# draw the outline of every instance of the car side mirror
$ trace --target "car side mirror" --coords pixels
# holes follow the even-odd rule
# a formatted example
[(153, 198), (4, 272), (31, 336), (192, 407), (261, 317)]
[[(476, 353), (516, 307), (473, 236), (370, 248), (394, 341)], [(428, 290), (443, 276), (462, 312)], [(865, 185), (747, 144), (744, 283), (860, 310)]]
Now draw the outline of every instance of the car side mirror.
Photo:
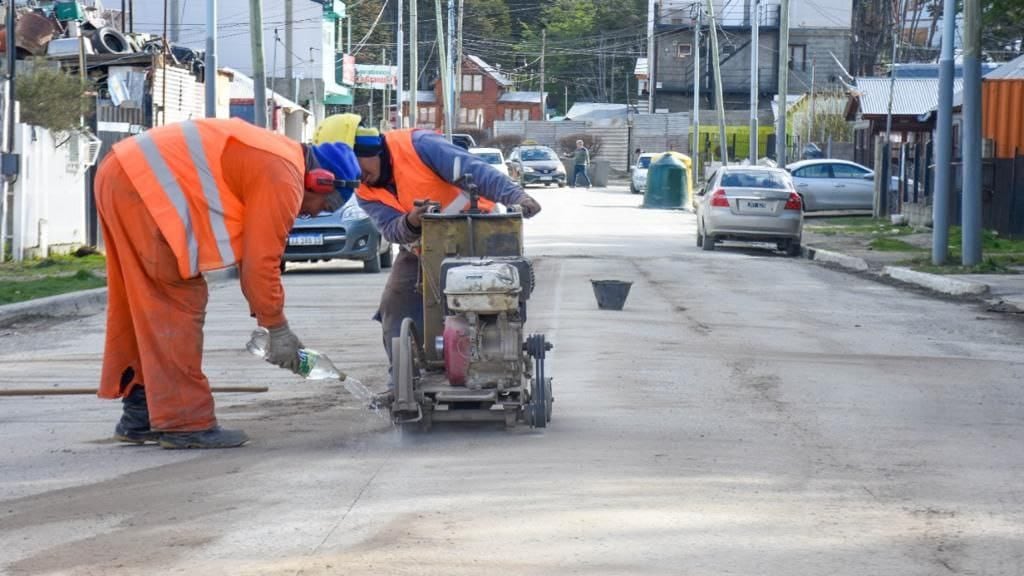
[(874, 175), (872, 174), (867, 174), (863, 176), (864, 181), (865, 180), (872, 181), (874, 180)]
[(636, 165), (631, 165), (629, 168), (630, 171), (634, 171), (636, 169)]

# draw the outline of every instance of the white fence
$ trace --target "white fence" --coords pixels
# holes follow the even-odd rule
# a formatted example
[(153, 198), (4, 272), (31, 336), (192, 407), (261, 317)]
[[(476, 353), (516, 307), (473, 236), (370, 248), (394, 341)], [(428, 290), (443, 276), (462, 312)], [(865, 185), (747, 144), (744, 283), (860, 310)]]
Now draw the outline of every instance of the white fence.
[(20, 172), (14, 185), (13, 202), (9, 208), (13, 225), (12, 257), (17, 261), (27, 258), (48, 256), (52, 252), (70, 250), (86, 242), (86, 190), (85, 181), (89, 166), (98, 151), (98, 141), (76, 133), (54, 134), (40, 127), (18, 123), (15, 133), (15, 150), (20, 156)]

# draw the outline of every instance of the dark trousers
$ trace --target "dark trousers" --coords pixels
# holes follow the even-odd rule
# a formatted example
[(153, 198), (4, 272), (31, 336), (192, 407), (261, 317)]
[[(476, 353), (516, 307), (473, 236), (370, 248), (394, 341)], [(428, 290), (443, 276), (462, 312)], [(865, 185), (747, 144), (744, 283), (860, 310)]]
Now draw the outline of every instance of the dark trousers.
[(578, 177), (582, 175), (586, 182), (586, 186), (589, 188), (592, 184), (590, 179), (587, 173), (587, 166), (585, 165), (578, 164), (574, 166), (574, 170), (571, 185), (572, 187), (576, 187), (577, 183)]
[(390, 363), (392, 355), (392, 338), (399, 337), (403, 320), (408, 317), (413, 319), (418, 333), (422, 338), (423, 322), (423, 298), (419, 288), (420, 266), (420, 258), (408, 250), (401, 249), (395, 259), (381, 299), (376, 319), (381, 322), (384, 348)]

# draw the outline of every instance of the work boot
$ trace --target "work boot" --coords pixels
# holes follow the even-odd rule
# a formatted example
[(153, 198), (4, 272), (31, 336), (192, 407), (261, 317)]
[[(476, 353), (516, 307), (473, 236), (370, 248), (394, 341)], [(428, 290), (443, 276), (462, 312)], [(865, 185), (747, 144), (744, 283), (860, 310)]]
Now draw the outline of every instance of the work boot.
[(242, 430), (226, 430), (217, 425), (210, 429), (201, 431), (183, 432), (165, 432), (160, 435), (159, 443), (162, 448), (169, 449), (212, 449), (240, 447), (250, 439)]
[(122, 442), (140, 444), (147, 442), (155, 442), (159, 441), (160, 433), (151, 430), (144, 386), (135, 386), (130, 393), (122, 398), (123, 408), (122, 416), (115, 428), (115, 438)]

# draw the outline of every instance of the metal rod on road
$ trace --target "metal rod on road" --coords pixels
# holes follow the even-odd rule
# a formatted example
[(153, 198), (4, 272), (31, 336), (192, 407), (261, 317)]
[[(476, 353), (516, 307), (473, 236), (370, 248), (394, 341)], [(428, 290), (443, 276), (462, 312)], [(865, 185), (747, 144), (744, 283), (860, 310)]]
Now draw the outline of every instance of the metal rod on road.
[(254, 92), (254, 124), (267, 129), (267, 111), (266, 78), (264, 66), (263, 31), (262, 0), (250, 0), (250, 34), (252, 57)]
[(217, 70), (217, 51), (218, 47), (217, 36), (217, 11), (216, 0), (206, 0), (206, 52), (204, 61), (205, 87), (205, 114), (207, 118), (215, 118), (217, 114), (217, 104), (216, 87), (218, 75)]
[(787, 130), (789, 54), (789, 18), (790, 4), (789, 0), (780, 0), (780, 20), (778, 60), (779, 64), (777, 97), (778, 103), (778, 111), (776, 129), (776, 158), (778, 166), (784, 168), (787, 162)]
[[(95, 395), (98, 389), (92, 388), (65, 388), (55, 387), (53, 388), (19, 389), (0, 389), (0, 397), (35, 396), (87, 395)], [(266, 392), (270, 389), (265, 386), (225, 386), (221, 387), (211, 387), (211, 392), (216, 393), (262, 393)]]
[(945, 264), (948, 252), (949, 205), (952, 185), (951, 173), (952, 157), (952, 106), (954, 87), (954, 74), (953, 47), (956, 31), (956, 0), (943, 0), (943, 28), (941, 42), (941, 54), (939, 64), (939, 77), (940, 81), (938, 111), (936, 127), (937, 131), (934, 151), (935, 157), (935, 190), (933, 196), (933, 215), (932, 262), (935, 266)]
[(962, 159), (963, 173), (962, 196), (962, 266), (973, 266), (980, 263), (982, 256), (981, 233), (982, 222), (981, 175), (982, 152), (981, 101), (981, 11), (980, 0), (964, 0), (963, 104), (963, 132)]

